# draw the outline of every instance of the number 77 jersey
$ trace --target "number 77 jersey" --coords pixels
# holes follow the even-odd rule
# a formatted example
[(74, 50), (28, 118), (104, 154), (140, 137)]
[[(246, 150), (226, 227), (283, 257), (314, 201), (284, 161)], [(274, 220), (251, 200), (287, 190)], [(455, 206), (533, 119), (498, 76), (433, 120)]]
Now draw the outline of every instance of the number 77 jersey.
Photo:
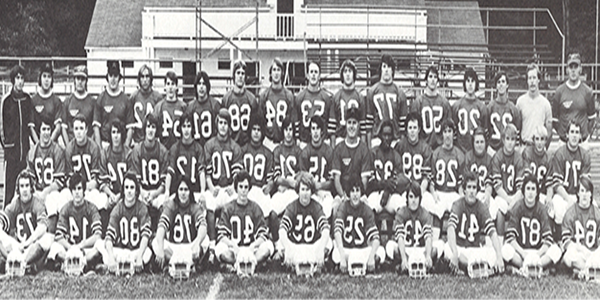
[(408, 105), (406, 96), (402, 90), (394, 83), (386, 84), (378, 82), (367, 91), (366, 103), (367, 107), (367, 120), (373, 119), (373, 126), (374, 134), (377, 135), (379, 131), (379, 127), (384, 120), (392, 120), (395, 127), (396, 139), (405, 129), (405, 122), (408, 111)]

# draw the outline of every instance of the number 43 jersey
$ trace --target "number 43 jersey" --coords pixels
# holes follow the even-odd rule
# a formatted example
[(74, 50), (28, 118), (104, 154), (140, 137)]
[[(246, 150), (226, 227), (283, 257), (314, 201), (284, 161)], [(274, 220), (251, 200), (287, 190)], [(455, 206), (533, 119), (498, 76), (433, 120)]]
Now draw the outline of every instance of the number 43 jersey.
[(158, 228), (162, 227), (168, 235), (168, 240), (172, 243), (178, 244), (185, 243), (192, 243), (196, 238), (199, 230), (202, 226), (206, 227), (207, 225), (203, 210), (199, 203), (192, 203), (188, 202), (186, 205), (178, 204), (173, 200), (168, 200), (165, 204), (159, 221)]
[(228, 238), (239, 246), (248, 246), (261, 237), (267, 240), (267, 228), (264, 219), (264, 215), (262, 209), (254, 202), (249, 199), (247, 205), (242, 205), (235, 201), (231, 201), (223, 207), (222, 213), (217, 225), (218, 236), (217, 237), (217, 243), (223, 238)]
[(407, 205), (397, 211), (394, 222), (394, 234), (396, 242), (403, 238), (406, 247), (425, 247), (425, 240), (432, 237), (432, 229), (433, 217), (429, 212), (420, 206), (414, 212), (409, 209)]
[(145, 204), (138, 200), (130, 207), (126, 207), (123, 199), (123, 201), (118, 202), (111, 212), (108, 226), (106, 234), (106, 239), (112, 241), (115, 247), (133, 250), (139, 248), (142, 237), (150, 238), (151, 232), (151, 221)]
[(328, 221), (324, 214), (322, 206), (316, 201), (311, 199), (308, 205), (305, 206), (300, 203), (299, 198), (288, 205), (286, 208), (280, 227), (285, 230), (290, 241), (296, 244), (313, 244), (321, 238), (324, 230), (330, 228)]
[(56, 232), (57, 240), (63, 237), (72, 245), (77, 244), (96, 234), (101, 237), (102, 229), (101, 219), (98, 210), (94, 204), (84, 200), (82, 205), (78, 207), (75, 206), (73, 201), (69, 201), (60, 211)]

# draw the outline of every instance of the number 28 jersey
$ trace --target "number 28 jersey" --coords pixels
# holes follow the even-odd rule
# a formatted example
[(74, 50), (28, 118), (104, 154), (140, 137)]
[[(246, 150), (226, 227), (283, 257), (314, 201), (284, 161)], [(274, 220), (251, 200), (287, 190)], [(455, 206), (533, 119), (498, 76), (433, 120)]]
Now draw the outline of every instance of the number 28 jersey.
[(217, 225), (217, 243), (223, 238), (228, 238), (239, 246), (248, 246), (261, 237), (267, 240), (267, 228), (264, 219), (264, 215), (261, 208), (254, 202), (249, 199), (247, 205), (241, 205), (236, 202), (238, 201), (232, 201), (225, 205), (223, 208), (221, 216)]
[(139, 248), (142, 237), (150, 238), (151, 234), (151, 221), (145, 204), (138, 200), (136, 200), (132, 207), (126, 207), (123, 200), (118, 202), (111, 212), (108, 226), (106, 234), (106, 239), (112, 241), (115, 247), (133, 250)]
[(307, 206), (303, 206), (298, 199), (296, 199), (286, 207), (280, 227), (285, 230), (290, 241), (296, 244), (313, 244), (321, 238), (323, 231), (330, 228), (328, 221), (323, 212), (322, 206), (316, 201), (312, 199)]
[(203, 210), (202, 209), (200, 204), (188, 202), (185, 206), (178, 204), (172, 199), (166, 202), (159, 220), (158, 227), (164, 229), (167, 234), (168, 241), (175, 244), (188, 243), (192, 243), (196, 238), (201, 227), (206, 227), (207, 225)]

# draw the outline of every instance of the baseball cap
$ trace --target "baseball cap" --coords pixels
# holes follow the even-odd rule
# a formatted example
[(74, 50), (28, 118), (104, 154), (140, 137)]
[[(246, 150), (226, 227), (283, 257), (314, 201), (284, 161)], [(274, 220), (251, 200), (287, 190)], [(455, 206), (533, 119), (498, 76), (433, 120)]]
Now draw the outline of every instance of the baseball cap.
[(118, 61), (108, 60), (110, 61), (107, 61), (108, 74), (111, 75), (120, 75), (120, 65)]
[(581, 63), (581, 57), (579, 53), (573, 53), (568, 56), (567, 65), (567, 66), (572, 64), (574, 63), (578, 65), (582, 64)]
[(87, 78), (88, 77), (88, 73), (87, 68), (85, 65), (79, 65), (74, 68), (74, 71), (73, 76), (76, 77), (83, 77)]

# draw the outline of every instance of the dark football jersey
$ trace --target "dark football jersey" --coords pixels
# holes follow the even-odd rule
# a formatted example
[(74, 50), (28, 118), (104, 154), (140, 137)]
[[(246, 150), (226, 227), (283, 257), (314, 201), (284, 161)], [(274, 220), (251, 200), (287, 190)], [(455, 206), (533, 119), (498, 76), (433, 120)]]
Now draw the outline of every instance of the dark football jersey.
[(127, 128), (133, 128), (133, 140), (137, 143), (141, 142), (145, 139), (143, 125), (147, 116), (153, 113), (155, 105), (164, 97), (160, 93), (154, 90), (147, 92), (142, 91), (138, 89), (130, 97), (130, 101), (133, 105), (133, 109), (129, 111), (131, 115), (128, 119), (134, 123), (128, 124)]
[(127, 163), (127, 168), (136, 175), (143, 189), (152, 190), (159, 188), (164, 181), (168, 170), (168, 151), (162, 144), (155, 140), (154, 146), (148, 148), (142, 143), (136, 145), (129, 156)]
[(267, 229), (262, 209), (254, 202), (249, 199), (247, 205), (241, 205), (236, 202), (238, 201), (232, 201), (225, 205), (222, 210), (221, 217), (218, 222), (217, 227), (218, 234), (217, 239), (217, 243), (223, 238), (228, 238), (239, 246), (248, 246), (261, 237), (268, 240)]
[(524, 200), (520, 200), (508, 211), (509, 217), (507, 218), (506, 229), (505, 242), (508, 243), (515, 241), (524, 249), (540, 249), (545, 244), (549, 246), (553, 243), (553, 238), (546, 206), (538, 201), (535, 204), (532, 208), (526, 207)]
[(364, 248), (368, 246), (369, 242), (380, 238), (378, 230), (376, 226), (374, 214), (372, 210), (367, 204), (362, 201), (361, 200), (355, 208), (350, 201), (345, 201), (340, 204), (335, 215), (334, 228), (334, 234), (338, 233), (342, 234), (343, 248)]
[(283, 138), (282, 126), (283, 120), (287, 117), (292, 117), (293, 113), (293, 107), (294, 97), (293, 93), (284, 87), (278, 90), (271, 87), (269, 87), (259, 95), (259, 108), (265, 115), (266, 119), (265, 136), (276, 143), (282, 142)]
[(91, 95), (86, 93), (83, 98), (79, 98), (74, 94), (69, 95), (64, 101), (62, 106), (63, 110), (62, 119), (63, 123), (62, 124), (63, 128), (67, 128), (69, 140), (72, 140), (74, 136), (73, 133), (73, 120), (76, 115), (80, 114), (84, 115), (87, 131), (88, 138), (93, 135), (92, 125), (94, 118), (94, 113), (96, 106), (96, 100)]
[(217, 134), (216, 117), (221, 106), (219, 102), (212, 97), (210, 95), (205, 101), (201, 102), (197, 100), (191, 101), (186, 108), (186, 112), (192, 114), (193, 120), (193, 138), (203, 146), (204, 146), (206, 142)]
[(542, 194), (546, 194), (547, 188), (551, 186), (552, 184), (551, 176), (548, 176), (550, 169), (550, 160), (546, 151), (541, 154), (537, 153), (534, 146), (530, 145), (525, 148), (522, 153), (522, 156), (525, 167), (525, 175), (530, 174), (536, 177), (540, 187), (540, 191)]
[(372, 160), (372, 155), (366, 144), (359, 140), (358, 140), (357, 144), (349, 146), (345, 141), (338, 144), (333, 151), (333, 155), (331, 171), (331, 175), (340, 175), (340, 181), (343, 187), (349, 181), (352, 176), (356, 176), (367, 177), (371, 175), (373, 163)]
[(593, 204), (585, 210), (577, 204), (571, 206), (566, 212), (563, 220), (562, 229), (562, 241), (563, 249), (565, 249), (569, 242), (574, 242), (583, 245), (591, 250), (595, 250), (599, 247), (600, 227), (600, 209)]
[(272, 152), (268, 148), (261, 144), (256, 147), (251, 143), (247, 143), (242, 149), (243, 154), (242, 159), (245, 170), (250, 174), (252, 186), (262, 187), (267, 184), (267, 182), (272, 180), (273, 176), (273, 169), (274, 161)]
[(201, 227), (206, 227), (207, 225), (203, 210), (200, 204), (188, 202), (186, 205), (177, 204), (174, 200), (168, 200), (164, 205), (159, 221), (158, 228), (162, 228), (165, 230), (166, 236), (169, 242), (177, 244), (186, 243), (192, 243), (196, 238)]
[(414, 212), (407, 207), (409, 206), (405, 206), (397, 210), (394, 221), (394, 237), (396, 241), (403, 239), (406, 247), (425, 247), (425, 240), (432, 237), (432, 229), (433, 217), (429, 212), (420, 206)]
[(44, 201), (35, 196), (26, 204), (22, 203), (18, 198), (10, 203), (5, 209), (4, 211), (0, 211), (0, 221), (1, 229), (6, 233), (15, 238), (21, 243), (26, 241), (34, 232), (38, 225), (48, 225), (48, 221)]
[(323, 143), (317, 148), (310, 143), (300, 152), (299, 169), (302, 171), (306, 171), (313, 175), (317, 182), (325, 182), (331, 179), (331, 171), (333, 159), (333, 149), (328, 145)]
[(473, 204), (468, 204), (465, 198), (463, 197), (453, 203), (448, 225), (448, 230), (455, 230), (457, 246), (464, 247), (479, 247), (485, 244), (485, 235), (492, 235), (496, 230), (494, 225), (494, 221), (490, 216), (488, 206), (481, 201), (477, 201)]
[(403, 174), (401, 156), (392, 148), (388, 149), (388, 151), (385, 151), (379, 146), (372, 150), (373, 166), (373, 176), (375, 180), (379, 181), (383, 180), (387, 180), (391, 178), (397, 178), (398, 174)]
[(405, 94), (394, 82), (386, 84), (379, 82), (368, 89), (366, 98), (367, 110), (367, 114), (373, 116), (373, 131), (374, 135), (378, 134), (381, 123), (386, 120), (392, 120), (395, 128), (396, 138), (400, 136), (404, 131), (406, 117), (409, 111), (408, 102)]
[(253, 110), (256, 110), (258, 106), (256, 98), (251, 92), (246, 89), (240, 94), (237, 94), (232, 90), (226, 93), (222, 99), (222, 107), (227, 108), (231, 116), (231, 122), (230, 126), (231, 130), (231, 137), (238, 145), (243, 146), (249, 142), (248, 133), (249, 120)]
[(591, 169), (591, 160), (589, 152), (581, 147), (579, 147), (574, 151), (570, 151), (566, 144), (556, 150), (552, 159), (551, 167), (553, 184), (564, 186), (568, 194), (577, 194), (578, 180), (580, 175), (585, 174), (589, 174)]
[(106, 239), (111, 241), (115, 247), (133, 250), (138, 249), (142, 238), (145, 237), (150, 238), (151, 234), (151, 219), (148, 213), (147, 206), (137, 199), (131, 207), (126, 207), (124, 201), (119, 201), (111, 211), (109, 222), (106, 234)]
[(42, 190), (56, 181), (61, 189), (65, 184), (65, 177), (67, 173), (67, 163), (65, 157), (64, 150), (59, 145), (52, 141), (48, 147), (42, 147), (40, 143), (31, 148), (27, 157), (27, 167), (36, 177), (36, 187), (38, 190)]
[(492, 167), (492, 157), (485, 151), (481, 156), (475, 155), (474, 150), (470, 150), (465, 157), (465, 171), (463, 171), (463, 175), (467, 171), (476, 173), (479, 178), (479, 183), (478, 192), (484, 192), (487, 185), (492, 185), (491, 175)]
[(431, 177), (435, 185), (435, 189), (438, 191), (447, 192), (458, 192), (458, 188), (462, 183), (462, 173), (465, 163), (465, 158), (463, 153), (458, 147), (453, 147), (449, 150), (439, 146), (432, 154), (431, 165)]
[(513, 195), (521, 189), (524, 172), (526, 167), (523, 161), (522, 156), (515, 152), (510, 155), (506, 155), (503, 150), (501, 150), (496, 152), (492, 160), (492, 166), (491, 179), (495, 188), (500, 186), (505, 190), (508, 195)]
[(32, 114), (32, 118), (34, 126), (35, 131), (39, 138), (40, 133), (41, 119), (54, 120), (54, 125), (58, 125), (62, 123), (62, 117), (63, 113), (62, 102), (59, 97), (52, 93), (51, 93), (45, 97), (37, 93), (31, 98), (34, 109)]
[(455, 146), (458, 146), (463, 152), (467, 152), (473, 148), (472, 137), (475, 128), (481, 127), (487, 132), (488, 111), (486, 105), (481, 101), (477, 99), (469, 99), (465, 96), (452, 105), (454, 123), (458, 126), (457, 127)]
[[(310, 143), (311, 140), (310, 135), (310, 121), (312, 117), (316, 115), (320, 116), (325, 123), (327, 123), (329, 119), (330, 108), (331, 104), (331, 95), (328, 91), (321, 89), (317, 92), (312, 92), (306, 88), (296, 95), (294, 102), (294, 111), (297, 116), (294, 116), (296, 132), (296, 138), (306, 143)], [(322, 135), (327, 135), (324, 131)]]
[(331, 110), (329, 114), (328, 127), (328, 134), (334, 134), (338, 137), (345, 137), (346, 133), (346, 111), (351, 108), (355, 108), (358, 109), (360, 130), (361, 135), (365, 135), (367, 131), (366, 111), (367, 111), (364, 97), (355, 89), (349, 90), (342, 88), (333, 96), (332, 101)]
[(322, 206), (316, 200), (311, 200), (307, 206), (302, 205), (298, 199), (296, 199), (286, 207), (280, 226), (283, 229), (287, 232), (287, 236), (290, 241), (296, 244), (313, 244), (318, 241), (322, 236), (325, 229), (331, 229), (327, 219), (324, 214)]
[(94, 141), (87, 137), (85, 143), (81, 146), (78, 145), (75, 139), (70, 141), (65, 150), (65, 156), (67, 164), (67, 172), (69, 177), (76, 172), (80, 172), (83, 178), (87, 182), (94, 178), (98, 179), (101, 182), (106, 181), (108, 177), (103, 161), (102, 150)]
[(411, 144), (405, 136), (395, 146), (395, 150), (401, 155), (402, 167), (403, 172), (406, 177), (412, 180), (414, 180), (420, 183), (423, 178), (428, 178), (431, 173), (431, 165), (432, 151), (430, 146), (425, 141), (419, 140), (415, 145)]
[(168, 101), (164, 99), (155, 105), (153, 114), (157, 117), (162, 127), (162, 131), (157, 133), (157, 137), (159, 137), (162, 144), (168, 149), (181, 137), (181, 133), (179, 131), (179, 119), (187, 107), (182, 100)]
[(192, 186), (188, 188), (193, 192), (200, 192), (200, 181), (199, 174), (205, 170), (206, 157), (205, 156), (203, 147), (195, 141), (188, 145), (186, 145), (179, 139), (171, 148), (168, 155), (169, 159), (168, 173), (172, 175), (171, 193), (176, 193), (177, 187), (174, 185), (181, 180), (182, 176), (185, 176), (190, 179)]
[(442, 130), (441, 126), (444, 121), (452, 118), (452, 110), (448, 101), (445, 97), (438, 93), (435, 97), (431, 97), (425, 94), (419, 95), (411, 105), (411, 111), (419, 114), (422, 119), (421, 137), (433, 150), (439, 147), (443, 142)]
[(127, 163), (127, 158), (131, 151), (130, 147), (125, 147), (120, 151), (114, 151), (110, 145), (104, 149), (104, 155), (106, 162), (106, 167), (110, 183), (110, 188), (112, 192), (116, 194), (121, 193), (121, 185), (123, 181), (124, 175), (128, 172)]
[(510, 123), (514, 124), (520, 133), (522, 123), (521, 120), (521, 114), (519, 110), (513, 102), (509, 101), (505, 103), (501, 103), (496, 100), (492, 100), (488, 105), (489, 118), (487, 127), (490, 135), (489, 142), (489, 146), (496, 151), (502, 147), (502, 138), (501, 134), (506, 126)]
[(206, 174), (207, 178), (211, 178), (214, 185), (216, 186), (225, 187), (233, 183), (233, 175), (235, 174), (243, 168), (242, 153), (240, 146), (234, 141), (229, 138), (225, 141), (220, 141), (219, 136), (215, 136), (208, 141), (205, 146), (205, 156), (206, 160), (205, 164), (206, 168)]
[(82, 205), (77, 208), (72, 200), (63, 206), (60, 212), (56, 230), (56, 239), (65, 238), (70, 244), (74, 245), (86, 240), (93, 235), (102, 236), (102, 227), (101, 218), (97, 208), (93, 203), (84, 200)]
[(124, 126), (133, 123), (131, 112), (133, 107), (132, 104), (123, 92), (119, 92), (116, 96), (110, 95), (107, 91), (103, 91), (98, 97), (96, 101), (97, 106), (94, 112), (94, 117), (93, 126), (98, 126), (100, 129), (101, 140), (108, 142), (111, 140), (111, 122), (118, 119)]
[(288, 146), (282, 143), (276, 146), (273, 152), (274, 160), (274, 164), (273, 179), (281, 176), (285, 178), (289, 176), (295, 176), (299, 171), (299, 164), (300, 154), (302, 150), (294, 143), (292, 146)]

